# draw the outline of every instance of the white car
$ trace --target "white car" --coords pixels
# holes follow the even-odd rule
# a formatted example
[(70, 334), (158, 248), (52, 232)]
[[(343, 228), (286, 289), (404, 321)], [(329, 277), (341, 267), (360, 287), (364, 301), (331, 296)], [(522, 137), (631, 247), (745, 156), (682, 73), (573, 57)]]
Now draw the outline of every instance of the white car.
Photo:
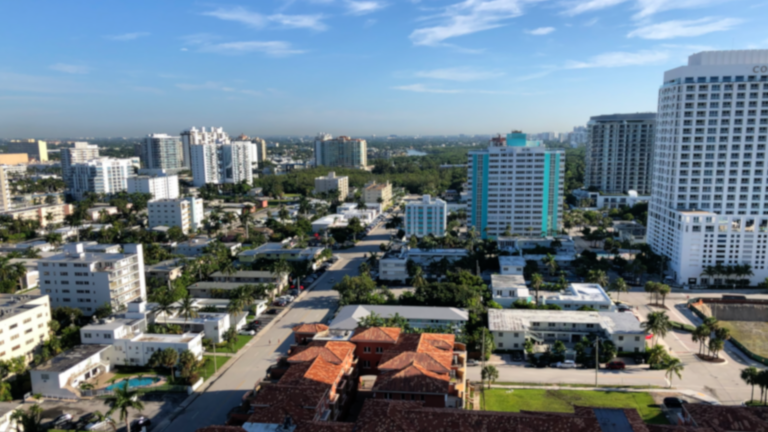
[(255, 336), (256, 332), (253, 330), (240, 330), (238, 333), (241, 335)]
[(562, 362), (558, 362), (556, 365), (557, 368), (575, 368), (577, 367), (574, 361), (572, 360), (566, 360)]

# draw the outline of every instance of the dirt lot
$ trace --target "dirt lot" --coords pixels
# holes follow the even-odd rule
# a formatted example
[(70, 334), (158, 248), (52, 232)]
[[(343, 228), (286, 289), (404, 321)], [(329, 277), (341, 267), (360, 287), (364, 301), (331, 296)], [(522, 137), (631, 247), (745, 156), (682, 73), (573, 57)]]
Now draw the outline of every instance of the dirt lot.
[(755, 353), (764, 357), (768, 357), (768, 322), (748, 321), (719, 321), (720, 325), (729, 329), (733, 338), (736, 339), (746, 347)]

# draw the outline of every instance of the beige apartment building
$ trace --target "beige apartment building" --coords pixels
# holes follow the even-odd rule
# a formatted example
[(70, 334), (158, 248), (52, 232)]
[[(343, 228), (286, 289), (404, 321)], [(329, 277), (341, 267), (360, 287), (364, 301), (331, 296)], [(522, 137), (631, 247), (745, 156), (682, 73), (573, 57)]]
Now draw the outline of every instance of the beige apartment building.
[(344, 201), (348, 195), (349, 191), (349, 179), (347, 176), (339, 177), (336, 176), (335, 172), (329, 172), (327, 176), (315, 178), (315, 188), (314, 193), (317, 194), (329, 192), (334, 190), (338, 190), (340, 194), (339, 196), (339, 200)]
[(36, 296), (24, 295), (0, 294), (0, 360), (5, 361), (21, 356), (28, 362), (32, 360), (35, 351), (48, 338), (49, 332), (48, 323), (51, 319), (49, 295)]
[(363, 192), (363, 201), (366, 203), (379, 203), (379, 198), (381, 198), (381, 203), (384, 208), (388, 207), (390, 205), (392, 198), (392, 186), (390, 182), (382, 183), (377, 183), (373, 181), (365, 185)]
[(6, 153), (4, 154), (0, 154), (0, 164), (7, 165), (27, 164), (29, 160), (27, 153)]
[(7, 211), (3, 214), (10, 216), (14, 219), (22, 220), (34, 220), (39, 222), (40, 227), (44, 228), (50, 224), (60, 224), (64, 222), (66, 216), (72, 214), (73, 208), (72, 204), (58, 204), (54, 205), (48, 205), (38, 206), (10, 211)]

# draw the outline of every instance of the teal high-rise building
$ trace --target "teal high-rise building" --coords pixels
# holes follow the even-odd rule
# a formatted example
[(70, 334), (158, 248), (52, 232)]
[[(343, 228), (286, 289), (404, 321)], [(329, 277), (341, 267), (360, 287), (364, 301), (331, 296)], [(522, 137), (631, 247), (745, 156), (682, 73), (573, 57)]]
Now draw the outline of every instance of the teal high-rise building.
[(549, 236), (557, 234), (561, 228), (565, 161), (564, 151), (547, 149), (541, 141), (529, 141), (525, 133), (513, 132), (504, 137), (498, 136), (491, 139), (488, 149), (468, 152), (469, 222), (484, 238), (500, 236), (507, 232), (524, 236)]

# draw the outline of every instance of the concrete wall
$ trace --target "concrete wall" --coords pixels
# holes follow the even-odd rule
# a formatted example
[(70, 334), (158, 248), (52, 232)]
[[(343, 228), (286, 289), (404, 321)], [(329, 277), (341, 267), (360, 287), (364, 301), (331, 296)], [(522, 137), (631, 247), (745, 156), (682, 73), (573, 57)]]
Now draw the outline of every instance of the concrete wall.
[(701, 306), (697, 306), (706, 316), (713, 316), (719, 320), (728, 321), (768, 321), (768, 304), (754, 304), (746, 303), (734, 304), (706, 303)]

